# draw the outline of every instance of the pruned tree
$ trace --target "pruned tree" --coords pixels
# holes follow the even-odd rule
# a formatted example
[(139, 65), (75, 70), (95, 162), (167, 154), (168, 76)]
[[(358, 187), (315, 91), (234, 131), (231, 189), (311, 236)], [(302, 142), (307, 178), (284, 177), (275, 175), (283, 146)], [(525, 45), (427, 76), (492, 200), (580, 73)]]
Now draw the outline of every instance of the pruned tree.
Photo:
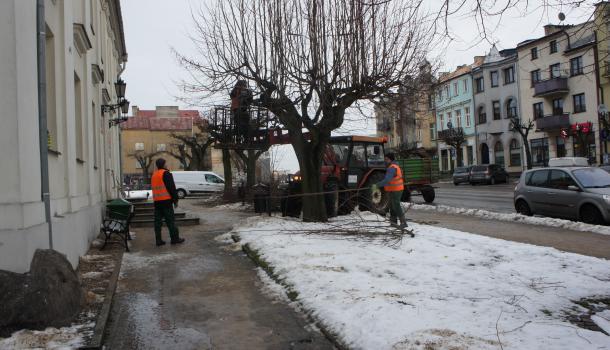
[[(193, 39), (200, 57), (195, 58), (177, 54), (180, 61), (194, 79), (184, 84), (185, 92), (197, 94), (226, 94), (237, 78), (249, 81), (260, 93), (258, 105), (272, 112), (288, 132), (298, 160), (303, 181), (302, 188), (305, 193), (322, 193), (324, 189), (319, 175), (324, 151), (333, 131), (342, 125), (348, 108), (360, 100), (373, 100), (395, 91), (405, 77), (416, 75), (435, 38), (435, 24), (427, 20), (429, 15), (419, 1), (381, 0), (364, 1), (358, 0), (217, 0), (196, 16), (197, 32)], [(327, 220), (323, 194), (305, 197), (303, 201), (303, 217), (305, 221), (323, 221)]]
[(535, 122), (533, 120), (529, 120), (525, 121), (518, 117), (513, 117), (510, 122), (509, 129), (520, 134), (523, 146), (525, 150), (526, 158), (526, 166), (528, 170), (532, 168), (532, 158), (531, 151), (528, 139), (528, 136), (531, 130), (533, 130), (535, 126)]
[(163, 152), (149, 152), (142, 150), (137, 150), (132, 153), (128, 154), (128, 156), (136, 159), (141, 168), (143, 180), (147, 183), (150, 183), (150, 166), (152, 165), (154, 158)]
[(457, 128), (450, 128), (439, 132), (439, 138), (446, 144), (450, 146), (455, 150), (456, 154), (456, 160), (458, 166), (462, 166), (463, 162), (462, 146), (466, 142), (466, 138), (462, 127)]
[(207, 129), (208, 124), (206, 120), (201, 119), (193, 121), (193, 129), (191, 134), (178, 133), (174, 132), (168, 135), (176, 141), (171, 146), (170, 150), (165, 152), (176, 158), (181, 163), (185, 170), (210, 170), (210, 165), (208, 159), (209, 147), (214, 143), (214, 139), (210, 135)]

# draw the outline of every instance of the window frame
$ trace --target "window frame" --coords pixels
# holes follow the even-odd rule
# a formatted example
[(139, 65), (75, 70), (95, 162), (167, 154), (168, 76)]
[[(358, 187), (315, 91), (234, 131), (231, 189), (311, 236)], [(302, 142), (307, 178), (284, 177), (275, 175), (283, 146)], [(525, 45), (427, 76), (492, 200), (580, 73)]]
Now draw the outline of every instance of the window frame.
[[(559, 63), (556, 63), (549, 65), (549, 78), (552, 79), (556, 79), (561, 77), (561, 64)], [(556, 67), (557, 75), (554, 74), (554, 71)]]
[[(515, 98), (509, 98), (506, 103), (506, 107), (507, 119), (516, 118), (518, 117), (518, 108)], [(514, 106), (512, 108), (511, 106), (511, 102), (514, 102)], [(514, 112), (513, 110), (514, 108)]]
[(549, 44), (550, 54), (556, 53), (558, 51), (558, 47), (557, 42), (556, 40), (551, 40)]
[[(550, 169), (539, 169), (541, 170), (536, 170), (531, 172), (531, 175), (530, 175), (526, 177), (526, 186), (533, 187), (544, 188), (548, 188), (549, 186)], [(546, 173), (546, 179), (542, 186), (536, 185), (531, 184), (532, 179), (536, 173)]]
[[(504, 78), (504, 85), (511, 84), (515, 82), (514, 66), (511, 66), (504, 69), (503, 68)], [(507, 79), (508, 72), (510, 72), (510, 79)]]
[[(532, 88), (536, 83), (541, 81), (541, 73), (540, 69), (535, 69), (537, 70), (530, 71), (530, 76), (531, 84)], [(536, 79), (534, 78), (535, 76), (536, 78)]]
[(534, 47), (530, 49), (530, 53), (531, 59), (532, 60), (538, 59), (538, 48), (536, 47)]
[(475, 79), (476, 94), (477, 93), (481, 93), (485, 91), (484, 84), (484, 77), (482, 76)]
[[(499, 74), (497, 70), (493, 70), (495, 71), (490, 71), (490, 83), (492, 88), (500, 86), (499, 85), (499, 78), (500, 80)], [(495, 85), (494, 82), (494, 76), (495, 78)]]
[[(545, 117), (544, 116), (544, 103), (542, 102), (535, 102), (537, 103), (533, 103), (533, 114), (534, 120)], [(540, 107), (539, 109), (536, 107)]]
[(501, 112), (501, 104), (499, 100), (494, 100), (496, 101), (492, 101), (492, 110), (493, 120), (500, 120), (502, 119)]
[[(584, 73), (583, 58), (582, 54), (581, 56), (575, 57), (570, 59), (570, 75), (571, 77), (581, 75), (585, 74)], [(574, 62), (578, 63), (575, 70)]]
[[(586, 112), (586, 102), (585, 93), (578, 93), (580, 94), (576, 94), (572, 95), (573, 101), (573, 113), (581, 113)], [(576, 104), (577, 99), (583, 102), (578, 104), (579, 108), (577, 110), (577, 102)]]
[[(557, 98), (552, 100), (552, 111), (553, 115), (563, 115), (564, 111), (564, 102), (563, 98)], [(559, 101), (561, 101), (560, 106), (556, 106), (556, 102)], [(560, 111), (559, 113), (557, 112)]]

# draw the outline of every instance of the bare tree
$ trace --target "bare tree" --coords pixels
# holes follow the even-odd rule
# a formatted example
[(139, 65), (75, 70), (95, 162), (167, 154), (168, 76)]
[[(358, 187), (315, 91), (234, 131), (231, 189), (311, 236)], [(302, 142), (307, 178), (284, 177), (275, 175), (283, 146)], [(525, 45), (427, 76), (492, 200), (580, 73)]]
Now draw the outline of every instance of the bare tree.
[(456, 151), (457, 163), (458, 166), (462, 166), (463, 162), (462, 145), (466, 142), (466, 138), (463, 129), (460, 127), (456, 128), (450, 128), (439, 132), (439, 138), (446, 144), (452, 147)]
[(528, 136), (530, 131), (534, 129), (536, 123), (532, 120), (525, 121), (518, 117), (512, 117), (509, 126), (510, 130), (519, 133), (521, 137), (523, 146), (525, 150), (526, 156), (526, 166), (528, 170), (532, 168), (532, 158), (530, 146), (528, 140)]
[(137, 150), (132, 153), (128, 154), (128, 156), (136, 159), (139, 164), (141, 168), (143, 179), (146, 183), (150, 183), (150, 167), (155, 157), (162, 152), (149, 152), (141, 150)]
[(181, 162), (185, 170), (209, 170), (210, 166), (208, 159), (209, 148), (215, 141), (207, 131), (207, 121), (201, 120), (201, 121), (194, 122), (193, 128), (194, 128), (192, 135), (176, 133), (171, 133), (170, 136), (178, 142), (172, 143), (172, 149), (166, 152)]
[[(210, 90), (214, 94), (225, 93), (238, 78), (252, 82), (260, 93), (258, 104), (275, 114), (288, 133), (298, 159), (303, 180), (302, 188), (305, 193), (322, 193), (324, 189), (319, 175), (324, 151), (329, 141), (331, 132), (343, 124), (346, 109), (359, 100), (372, 100), (397, 89), (404, 77), (416, 74), (435, 38), (434, 27), (420, 1), (376, 0), (369, 1), (355, 0), (218, 0), (196, 17), (198, 31), (193, 40), (201, 57), (193, 58), (178, 54), (179, 60), (194, 79), (184, 85), (186, 92), (200, 95)], [(303, 216), (305, 221), (323, 221), (327, 219), (323, 195), (303, 197)]]

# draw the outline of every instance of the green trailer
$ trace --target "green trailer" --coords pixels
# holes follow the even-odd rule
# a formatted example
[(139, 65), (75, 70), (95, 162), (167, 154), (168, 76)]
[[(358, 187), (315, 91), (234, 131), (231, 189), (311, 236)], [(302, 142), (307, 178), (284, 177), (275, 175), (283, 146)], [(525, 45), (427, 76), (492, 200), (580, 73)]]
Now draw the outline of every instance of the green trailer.
[(402, 170), (405, 181), (405, 189), (402, 200), (405, 201), (410, 201), (411, 195), (422, 195), (426, 203), (430, 203), (434, 201), (435, 195), (433, 184), (439, 181), (440, 174), (439, 169), (439, 160), (430, 158), (409, 158), (407, 159), (397, 159), (396, 161)]

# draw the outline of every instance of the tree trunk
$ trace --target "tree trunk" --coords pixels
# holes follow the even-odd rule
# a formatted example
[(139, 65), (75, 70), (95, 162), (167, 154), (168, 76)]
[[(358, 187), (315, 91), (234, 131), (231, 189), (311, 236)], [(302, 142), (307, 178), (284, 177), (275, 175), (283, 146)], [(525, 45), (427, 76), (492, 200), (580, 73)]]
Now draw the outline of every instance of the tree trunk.
[(257, 158), (254, 150), (248, 150), (247, 152), (246, 167), (246, 171), (247, 179), (246, 186), (248, 193), (255, 184), (256, 182), (256, 162)]
[(463, 166), (463, 153), (462, 146), (461, 144), (455, 147), (457, 163), (457, 167), (459, 167)]
[[(315, 193), (322, 193), (324, 189), (320, 175), (321, 171), (322, 159), (323, 151), (326, 145), (327, 141), (323, 143), (319, 141), (315, 145), (313, 139), (309, 142), (306, 141), (302, 138), (294, 138), (293, 146), (299, 162), (301, 179), (302, 179), (302, 194)], [(302, 197), (302, 203), (303, 221), (308, 222), (327, 222), (327, 216), (324, 195), (306, 195)]]
[(150, 183), (149, 176), (149, 172), (147, 167), (142, 167), (142, 169), (143, 183), (147, 184)]
[(225, 195), (232, 193), (233, 184), (232, 183), (232, 174), (231, 159), (230, 150), (226, 149), (222, 149), (222, 154), (223, 166), (225, 182)]
[(526, 166), (528, 170), (532, 169), (532, 157), (530, 148), (529, 144), (526, 139), (526, 141), (524, 143), (525, 150), (526, 156), (526, 162), (527, 162)]

